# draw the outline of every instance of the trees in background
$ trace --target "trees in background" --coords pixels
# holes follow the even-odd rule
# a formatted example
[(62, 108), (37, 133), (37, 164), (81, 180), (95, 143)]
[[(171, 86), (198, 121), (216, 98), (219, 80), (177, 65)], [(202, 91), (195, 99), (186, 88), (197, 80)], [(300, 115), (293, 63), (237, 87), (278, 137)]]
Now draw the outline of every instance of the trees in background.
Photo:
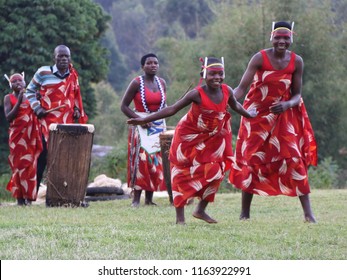
[[(225, 82), (233, 87), (237, 86), (251, 56), (262, 48), (272, 47), (269, 41), (272, 21), (283, 20), (295, 20), (294, 41), (291, 49), (302, 56), (305, 63), (303, 97), (316, 134), (320, 159), (331, 156), (346, 168), (347, 164), (347, 103), (346, 81), (344, 77), (347, 67), (346, 53), (347, 37), (345, 30), (347, 26), (346, 13), (347, 5), (345, 1), (333, 0), (291, 1), (279, 0), (195, 0), (191, 1), (171, 0), (141, 0), (137, 1), (125, 0), (94, 0), (110, 14), (112, 20), (91, 0), (78, 0), (74, 1), (60, 0), (39, 0), (35, 1), (23, 0), (0, 0), (0, 28), (2, 36), (0, 42), (1, 74), (25, 70), (29, 79), (37, 67), (51, 62), (53, 50), (56, 44), (65, 43), (71, 47), (74, 64), (80, 71), (83, 92), (91, 93), (95, 90), (97, 98), (92, 94), (83, 97), (88, 111), (97, 113), (90, 120), (98, 125), (97, 133), (105, 135), (96, 135), (95, 140), (105, 144), (117, 143), (116, 137), (110, 127), (114, 127), (118, 137), (125, 137), (125, 120), (119, 109), (120, 98), (129, 82), (140, 70), (140, 59), (143, 54), (154, 51), (160, 58), (160, 75), (164, 77), (168, 84), (168, 103), (171, 104), (183, 95), (189, 87), (198, 83), (200, 67), (199, 57), (212, 56), (225, 57), (226, 77)], [(182, 110), (179, 114), (168, 119), (168, 125), (175, 125), (186, 110)], [(240, 117), (233, 113), (233, 133), (237, 133)], [(5, 80), (0, 86), (4, 95), (9, 91)], [(2, 124), (0, 135), (7, 135), (7, 124)], [(112, 86), (96, 83), (105, 78)], [(93, 88), (89, 91), (90, 87), (89, 82), (93, 82)]]
[[(83, 98), (86, 112), (91, 118), (95, 113), (95, 100), (91, 82), (98, 82), (104, 79), (108, 72), (107, 49), (100, 44), (100, 40), (107, 29), (107, 24), (110, 18), (103, 10), (101, 6), (89, 0), (41, 0), (37, 1), (25, 0), (0, 0), (0, 44), (1, 78), (5, 74), (9, 75), (14, 72), (25, 72), (27, 84), (40, 66), (53, 64), (53, 52), (55, 47), (60, 44), (64, 44), (70, 47), (72, 56), (72, 62), (79, 72)], [(2, 99), (9, 91), (8, 84), (5, 79), (1, 79), (0, 88), (2, 95), (0, 106), (0, 117), (1, 127), (0, 136), (1, 142), (0, 144), (2, 163), (7, 163), (7, 131), (8, 125), (3, 113)]]
[[(107, 22), (111, 19), (100, 6), (89, 0), (58, 0), (54, 1), (46, 0), (35, 1), (25, 0), (0, 0), (0, 25), (1, 33), (0, 56), (2, 73), (10, 73), (14, 71), (25, 71), (27, 79), (31, 78), (39, 66), (53, 64), (53, 49), (60, 44), (64, 44), (70, 47), (74, 66), (80, 71), (80, 82), (83, 89), (83, 93), (86, 110), (92, 117), (95, 112), (94, 107), (95, 100), (89, 83), (103, 80), (108, 72), (107, 49), (101, 46), (100, 41), (107, 28)], [(1, 82), (1, 92), (5, 85)]]
[(183, 40), (189, 38), (196, 38), (204, 26), (213, 21), (214, 15), (209, 7), (209, 0), (194, 0), (182, 2), (181, 0), (166, 0), (162, 1), (152, 0), (127, 1), (121, 0), (116, 0), (112, 1), (106, 0), (96, 0), (94, 1), (101, 4), (112, 17), (111, 27), (115, 35), (115, 39), (119, 49), (124, 57), (128, 70), (128, 74), (139, 69), (140, 65), (139, 60), (145, 54), (151, 52), (156, 52), (158, 49), (156, 45), (157, 40), (164, 37), (169, 37)]
[[(134, 72), (140, 68), (139, 59), (145, 52), (154, 51), (160, 58), (160, 74), (168, 81), (168, 103), (171, 104), (182, 96), (191, 84), (195, 87), (199, 80), (200, 63), (198, 58), (211, 55), (225, 58), (226, 76), (225, 82), (236, 88), (251, 56), (261, 49), (271, 47), (270, 36), (272, 21), (285, 20), (295, 21), (294, 42), (291, 49), (303, 57), (305, 64), (303, 87), (303, 97), (313, 125), (318, 143), (318, 151), (320, 160), (331, 157), (344, 167), (347, 167), (347, 131), (347, 97), (345, 76), (347, 65), (346, 54), (346, 12), (347, 4), (342, 1), (317, 0), (309, 1), (294, 0), (290, 1), (267, 0), (255, 1), (210, 0), (187, 3), (177, 0), (154, 1), (150, 0), (139, 1), (114, 1), (108, 4), (108, 10), (113, 17), (112, 26), (120, 50), (129, 69)], [(187, 110), (183, 110), (176, 115), (169, 118), (167, 123), (172, 126), (184, 115)], [(239, 125), (239, 115), (233, 114), (233, 131), (236, 135)], [(135, 73), (131, 73), (126, 83)], [(117, 94), (122, 95), (125, 89)], [(96, 0), (101, 3), (106, 0)]]

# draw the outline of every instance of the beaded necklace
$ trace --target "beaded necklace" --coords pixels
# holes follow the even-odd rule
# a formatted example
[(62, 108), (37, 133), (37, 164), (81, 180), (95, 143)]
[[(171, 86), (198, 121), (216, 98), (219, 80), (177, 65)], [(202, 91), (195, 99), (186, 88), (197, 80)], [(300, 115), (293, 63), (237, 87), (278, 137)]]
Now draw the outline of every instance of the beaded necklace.
[[(147, 114), (152, 112), (148, 109), (147, 103), (145, 97), (145, 91), (144, 80), (142, 76), (139, 76), (140, 82), (140, 92), (142, 104)], [(155, 80), (158, 86), (159, 90), (161, 94), (161, 103), (159, 109), (156, 111), (158, 111), (162, 110), (165, 106), (165, 94), (162, 86), (158, 77), (156, 76), (155, 75)]]

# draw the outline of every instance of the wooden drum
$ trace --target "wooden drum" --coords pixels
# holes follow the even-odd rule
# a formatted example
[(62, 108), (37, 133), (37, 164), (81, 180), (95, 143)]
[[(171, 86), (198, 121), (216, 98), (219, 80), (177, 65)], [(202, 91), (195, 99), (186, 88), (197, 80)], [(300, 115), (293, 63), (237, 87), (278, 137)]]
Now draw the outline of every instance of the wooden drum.
[(58, 206), (70, 206), (75, 207), (82, 206), (86, 206), (84, 200), (87, 186), (91, 160), (91, 154), (94, 132), (94, 126), (89, 124), (88, 125), (74, 124), (51, 124), (49, 128), (48, 152), (47, 165), (47, 182), (46, 205), (51, 207)]
[(163, 166), (164, 178), (169, 196), (170, 202), (172, 205), (173, 201), (172, 190), (171, 183), (171, 179), (170, 162), (168, 158), (171, 144), (174, 133), (174, 130), (168, 130), (163, 132), (159, 135), (160, 141), (161, 150)]

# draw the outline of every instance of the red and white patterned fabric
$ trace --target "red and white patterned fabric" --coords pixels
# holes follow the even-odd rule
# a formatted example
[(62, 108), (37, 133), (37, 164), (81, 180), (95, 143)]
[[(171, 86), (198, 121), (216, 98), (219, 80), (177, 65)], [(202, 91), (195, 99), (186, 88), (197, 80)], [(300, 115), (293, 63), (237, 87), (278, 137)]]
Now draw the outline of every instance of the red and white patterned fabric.
[(230, 114), (227, 110), (229, 97), (228, 85), (222, 84), (223, 100), (218, 105), (212, 102), (201, 87), (197, 87), (201, 97), (201, 104), (197, 104), (193, 103), (189, 111), (180, 121), (176, 127), (170, 150), (169, 158), (171, 165), (171, 178), (173, 194), (174, 207), (183, 207), (189, 198), (194, 197), (198, 197), (209, 202), (214, 202), (215, 193), (218, 191), (219, 186), (225, 175), (225, 172), (230, 166), (232, 155)]
[(243, 104), (245, 109), (252, 107), (258, 108), (258, 115), (254, 118), (247, 119), (242, 116), (236, 147), (235, 160), (230, 173), (230, 182), (243, 191), (264, 196), (280, 195), (293, 196), (300, 196), (310, 193), (307, 170), (308, 166), (317, 164), (317, 147), (312, 127), (302, 98), (299, 105), (289, 109), (278, 115), (271, 113), (268, 108), (275, 102), (289, 100), (291, 96), (292, 75), (295, 70), (295, 53), (291, 52), (291, 59), (287, 67), (281, 70), (275, 70), (272, 66), (266, 52), (262, 49), (263, 64), (262, 69), (256, 72), (253, 82)]
[(78, 74), (76, 70), (70, 65), (69, 69), (71, 74), (64, 79), (62, 79), (60, 83), (41, 86), (40, 93), (42, 97), (40, 101), (41, 107), (47, 110), (58, 107), (58, 106), (65, 105), (65, 107), (59, 109), (48, 113), (45, 117), (40, 119), (42, 127), (42, 132), (47, 142), (48, 141), (49, 131), (49, 125), (53, 123), (58, 123), (63, 124), (74, 123), (73, 115), (74, 113), (74, 108), (76, 107), (80, 110), (81, 116), (78, 122), (82, 124), (87, 123), (88, 118), (84, 111), (83, 106), (78, 78)]
[[(38, 121), (36, 116), (32, 110), (28, 101), (23, 101), (20, 106), (16, 118), (10, 122), (9, 129), (9, 146), (10, 152), (8, 160), (12, 173), (11, 178), (7, 185), (7, 189), (12, 193), (13, 197), (21, 199), (36, 200), (37, 194), (37, 183), (36, 179), (37, 163), (38, 157), (42, 150), (42, 144)], [(12, 93), (10, 96), (10, 100), (12, 107), (17, 103), (17, 98)]]
[[(127, 180), (128, 186), (137, 190), (154, 191), (163, 191), (167, 190), (164, 178), (161, 152), (160, 151), (160, 146), (157, 147), (157, 151), (149, 153), (141, 144), (141, 141), (139, 131), (136, 126), (129, 126), (128, 143), (128, 157)], [(135, 110), (142, 113), (147, 112), (143, 105), (145, 104), (147, 109), (151, 112), (155, 112), (159, 110), (162, 104), (166, 103), (166, 93), (162, 91), (153, 92), (143, 85), (144, 89), (142, 97), (140, 91), (135, 95), (134, 100)], [(156, 134), (159, 144), (159, 134), (166, 129), (163, 121), (160, 121), (157, 128), (155, 124), (158, 122), (153, 122), (151, 128), (147, 129), (154, 137)], [(135, 78), (140, 84), (140, 77)], [(159, 77), (157, 82), (160, 82)]]

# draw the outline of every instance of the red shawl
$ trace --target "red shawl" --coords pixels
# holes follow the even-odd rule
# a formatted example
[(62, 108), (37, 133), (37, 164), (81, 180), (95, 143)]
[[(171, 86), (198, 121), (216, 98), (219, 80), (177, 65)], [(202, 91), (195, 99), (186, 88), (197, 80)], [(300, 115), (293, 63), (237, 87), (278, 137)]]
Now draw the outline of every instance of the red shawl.
[(41, 106), (46, 110), (48, 110), (65, 104), (65, 107), (59, 109), (51, 112), (47, 114), (44, 118), (40, 119), (42, 126), (42, 132), (45, 137), (46, 141), (47, 141), (49, 134), (49, 125), (53, 123), (58, 123), (63, 124), (70, 123), (74, 123), (73, 115), (75, 106), (80, 110), (81, 116), (78, 122), (84, 124), (87, 122), (88, 118), (84, 111), (83, 106), (80, 89), (78, 78), (78, 74), (76, 70), (70, 65), (69, 69), (70, 71), (70, 75), (59, 83), (58, 84), (42, 86), (40, 92), (41, 96)]

